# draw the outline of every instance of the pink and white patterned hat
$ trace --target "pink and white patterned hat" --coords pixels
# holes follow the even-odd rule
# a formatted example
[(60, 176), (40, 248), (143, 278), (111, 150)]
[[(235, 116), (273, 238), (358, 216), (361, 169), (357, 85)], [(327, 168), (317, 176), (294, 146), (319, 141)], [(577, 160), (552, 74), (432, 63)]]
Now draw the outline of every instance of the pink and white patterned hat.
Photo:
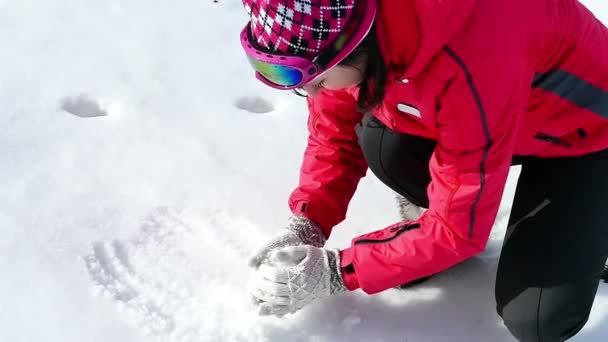
[(331, 45), (345, 27), (354, 10), (356, 2), (362, 0), (242, 0), (246, 10), (250, 16), (251, 34), (260, 46), (269, 50), (312, 59), (318, 55), (327, 47)]

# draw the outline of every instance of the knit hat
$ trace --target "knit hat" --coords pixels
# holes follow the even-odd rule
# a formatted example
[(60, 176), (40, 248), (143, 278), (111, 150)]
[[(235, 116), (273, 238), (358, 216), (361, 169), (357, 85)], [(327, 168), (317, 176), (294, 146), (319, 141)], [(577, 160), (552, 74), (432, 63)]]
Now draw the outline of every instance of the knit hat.
[(252, 36), (262, 48), (291, 55), (301, 56), (310, 59), (316, 57), (327, 47), (331, 45), (345, 27), (354, 10), (356, 2), (362, 0), (242, 0), (245, 8), (250, 17), (251, 32)]

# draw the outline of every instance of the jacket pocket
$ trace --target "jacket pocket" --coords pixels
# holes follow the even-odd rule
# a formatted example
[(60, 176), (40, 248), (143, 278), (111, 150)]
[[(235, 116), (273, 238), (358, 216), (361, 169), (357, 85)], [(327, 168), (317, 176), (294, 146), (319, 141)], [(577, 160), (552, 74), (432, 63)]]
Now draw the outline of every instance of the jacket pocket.
[(392, 236), (384, 239), (363, 239), (355, 241), (353, 245), (370, 244), (386, 243), (395, 239), (402, 234), (410, 230), (419, 228), (422, 226), (419, 224), (406, 224), (401, 226), (391, 228), (389, 231), (396, 234)]
[(569, 148), (572, 147), (572, 144), (568, 142), (562, 141), (560, 137), (555, 136), (540, 132), (536, 133), (535, 138), (541, 140), (554, 144), (562, 146)]

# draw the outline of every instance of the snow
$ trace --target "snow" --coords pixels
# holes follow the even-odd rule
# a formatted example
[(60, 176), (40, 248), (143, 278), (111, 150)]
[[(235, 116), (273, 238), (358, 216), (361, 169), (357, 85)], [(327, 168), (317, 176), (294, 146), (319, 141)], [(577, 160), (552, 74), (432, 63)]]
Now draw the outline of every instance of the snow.
[[(359, 291), (340, 295), (286, 318), (257, 317), (250, 308), (244, 284), (249, 273), (245, 257), (285, 223), (289, 213), (285, 200), (296, 184), (299, 165), (305, 144), (307, 113), (302, 98), (268, 89), (255, 80), (242, 56), (237, 36), (247, 19), (239, 1), (163, 1), (159, 0), (103, 1), (65, 0), (49, 1), (0, 1), (0, 41), (5, 42), (0, 58), (0, 128), (0, 341), (134, 341), (410, 341), (512, 341), (494, 311), (493, 279), (518, 169), (514, 169), (487, 252), (409, 291), (390, 290), (370, 297)], [(336, 228), (328, 247), (347, 247), (352, 236), (393, 223), (398, 217), (392, 193), (370, 174), (362, 182), (350, 208), (348, 219)], [(608, 286), (601, 284), (590, 321), (576, 341), (607, 340)], [(604, 21), (608, 23), (608, 7), (603, 0), (586, 0), (586, 4)]]

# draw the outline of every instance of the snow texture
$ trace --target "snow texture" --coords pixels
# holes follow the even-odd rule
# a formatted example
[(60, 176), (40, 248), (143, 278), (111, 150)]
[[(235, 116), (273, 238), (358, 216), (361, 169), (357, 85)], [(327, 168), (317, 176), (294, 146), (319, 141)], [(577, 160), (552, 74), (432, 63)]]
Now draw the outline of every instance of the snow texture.
[[(258, 317), (250, 306), (245, 284), (250, 274), (246, 257), (287, 223), (289, 212), (285, 201), (295, 185), (306, 140), (306, 106), (303, 99), (264, 87), (254, 78), (239, 46), (238, 33), (247, 20), (240, 1), (162, 0), (100, 1), (63, 0), (0, 1), (0, 41), (5, 42), (0, 58), (0, 128), (0, 340), (13, 342), (150, 341), (175, 342), (214, 341), (369, 341), (373, 342), (512, 341), (494, 310), (493, 286), (496, 267), (518, 170), (514, 167), (489, 246), (481, 255), (431, 279), (428, 283), (406, 291), (390, 290), (370, 297), (359, 291), (341, 294), (285, 318)], [(393, 194), (370, 174), (362, 180), (345, 221), (336, 228), (327, 247), (346, 248), (353, 236), (387, 226), (399, 219)], [(589, 323), (573, 341), (608, 341), (608, 286), (601, 284)], [(604, 21), (608, 23), (608, 7), (604, 0), (586, 0), (586, 4)]]

